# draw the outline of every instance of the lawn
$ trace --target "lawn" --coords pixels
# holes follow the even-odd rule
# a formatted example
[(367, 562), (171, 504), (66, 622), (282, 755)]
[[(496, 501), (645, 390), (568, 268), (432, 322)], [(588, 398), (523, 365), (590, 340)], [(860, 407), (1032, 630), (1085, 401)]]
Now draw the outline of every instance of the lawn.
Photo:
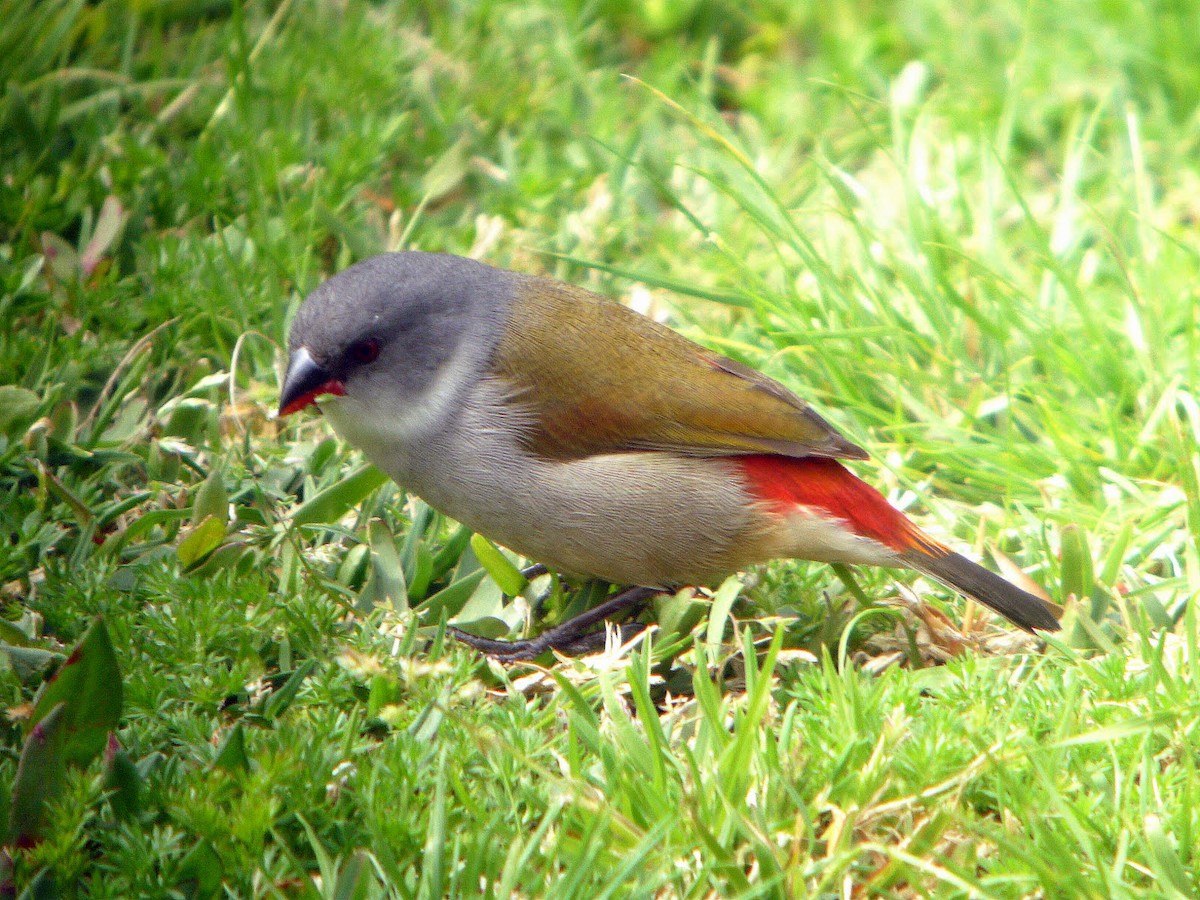
[[(479, 2), (0, 0), (0, 684), (8, 714), (0, 723), (0, 889), (27, 897), (1191, 897), (1200, 893), (1200, 243), (1200, 4), (988, 2)], [(662, 599), (647, 615), (657, 628), (595, 657), (502, 667), (453, 642), (448, 622), (504, 637), (535, 632), (600, 597), (544, 577), (526, 584), (512, 555), (468, 533), (363, 464), (315, 415), (274, 419), (290, 316), (322, 278), (378, 251), (440, 250), (573, 281), (627, 302), (793, 388), (873, 458), (852, 467), (939, 539), (1045, 591), (1066, 609), (1063, 633), (1044, 644), (913, 574), (778, 561), (707, 592)]]

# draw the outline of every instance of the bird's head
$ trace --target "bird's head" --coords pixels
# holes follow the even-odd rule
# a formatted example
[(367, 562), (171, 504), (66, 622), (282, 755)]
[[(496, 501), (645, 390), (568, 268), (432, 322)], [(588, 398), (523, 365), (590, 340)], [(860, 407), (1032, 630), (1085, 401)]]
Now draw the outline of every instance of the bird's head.
[(278, 407), (281, 416), (297, 412), (319, 401), (338, 431), (409, 433), (442, 420), (465, 389), (477, 380), (500, 335), (511, 302), (515, 275), (455, 256), (418, 252), (401, 252), (371, 257), (328, 279), (307, 297), (292, 323), (289, 342), (290, 357)]

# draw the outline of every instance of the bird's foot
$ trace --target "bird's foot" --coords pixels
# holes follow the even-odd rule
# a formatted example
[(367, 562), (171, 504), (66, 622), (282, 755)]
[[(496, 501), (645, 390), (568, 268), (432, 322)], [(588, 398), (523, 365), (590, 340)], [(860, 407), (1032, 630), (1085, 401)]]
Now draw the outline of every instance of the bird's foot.
[(534, 563), (521, 570), (521, 574), (527, 581), (531, 581), (537, 578), (548, 574), (549, 570), (544, 564), (538, 563)]
[[(514, 662), (531, 660), (551, 650), (568, 655), (579, 655), (604, 647), (605, 633), (589, 631), (598, 623), (661, 592), (654, 588), (634, 587), (620, 592), (605, 602), (550, 629), (534, 638), (512, 641), (493, 640), (470, 634), (454, 627), (448, 629), (453, 637), (477, 650), (502, 662)], [(622, 641), (626, 640), (641, 631), (645, 627), (637, 624), (621, 625)]]

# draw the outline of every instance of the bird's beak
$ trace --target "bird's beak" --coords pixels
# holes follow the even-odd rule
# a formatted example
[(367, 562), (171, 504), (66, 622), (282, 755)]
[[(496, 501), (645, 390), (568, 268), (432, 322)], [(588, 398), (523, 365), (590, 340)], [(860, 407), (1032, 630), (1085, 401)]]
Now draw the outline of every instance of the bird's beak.
[(280, 397), (279, 416), (285, 416), (303, 409), (313, 404), (320, 395), (339, 395), (345, 395), (345, 386), (315, 361), (304, 346), (291, 353), (288, 367)]

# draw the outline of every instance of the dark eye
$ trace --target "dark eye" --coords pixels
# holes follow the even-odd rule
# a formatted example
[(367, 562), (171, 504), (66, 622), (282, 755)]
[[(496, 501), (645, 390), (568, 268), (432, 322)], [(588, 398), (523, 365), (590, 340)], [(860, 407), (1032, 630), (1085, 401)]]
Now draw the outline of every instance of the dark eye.
[(347, 359), (357, 365), (366, 365), (376, 360), (380, 351), (379, 343), (376, 339), (368, 338), (352, 344), (348, 349), (346, 355)]

